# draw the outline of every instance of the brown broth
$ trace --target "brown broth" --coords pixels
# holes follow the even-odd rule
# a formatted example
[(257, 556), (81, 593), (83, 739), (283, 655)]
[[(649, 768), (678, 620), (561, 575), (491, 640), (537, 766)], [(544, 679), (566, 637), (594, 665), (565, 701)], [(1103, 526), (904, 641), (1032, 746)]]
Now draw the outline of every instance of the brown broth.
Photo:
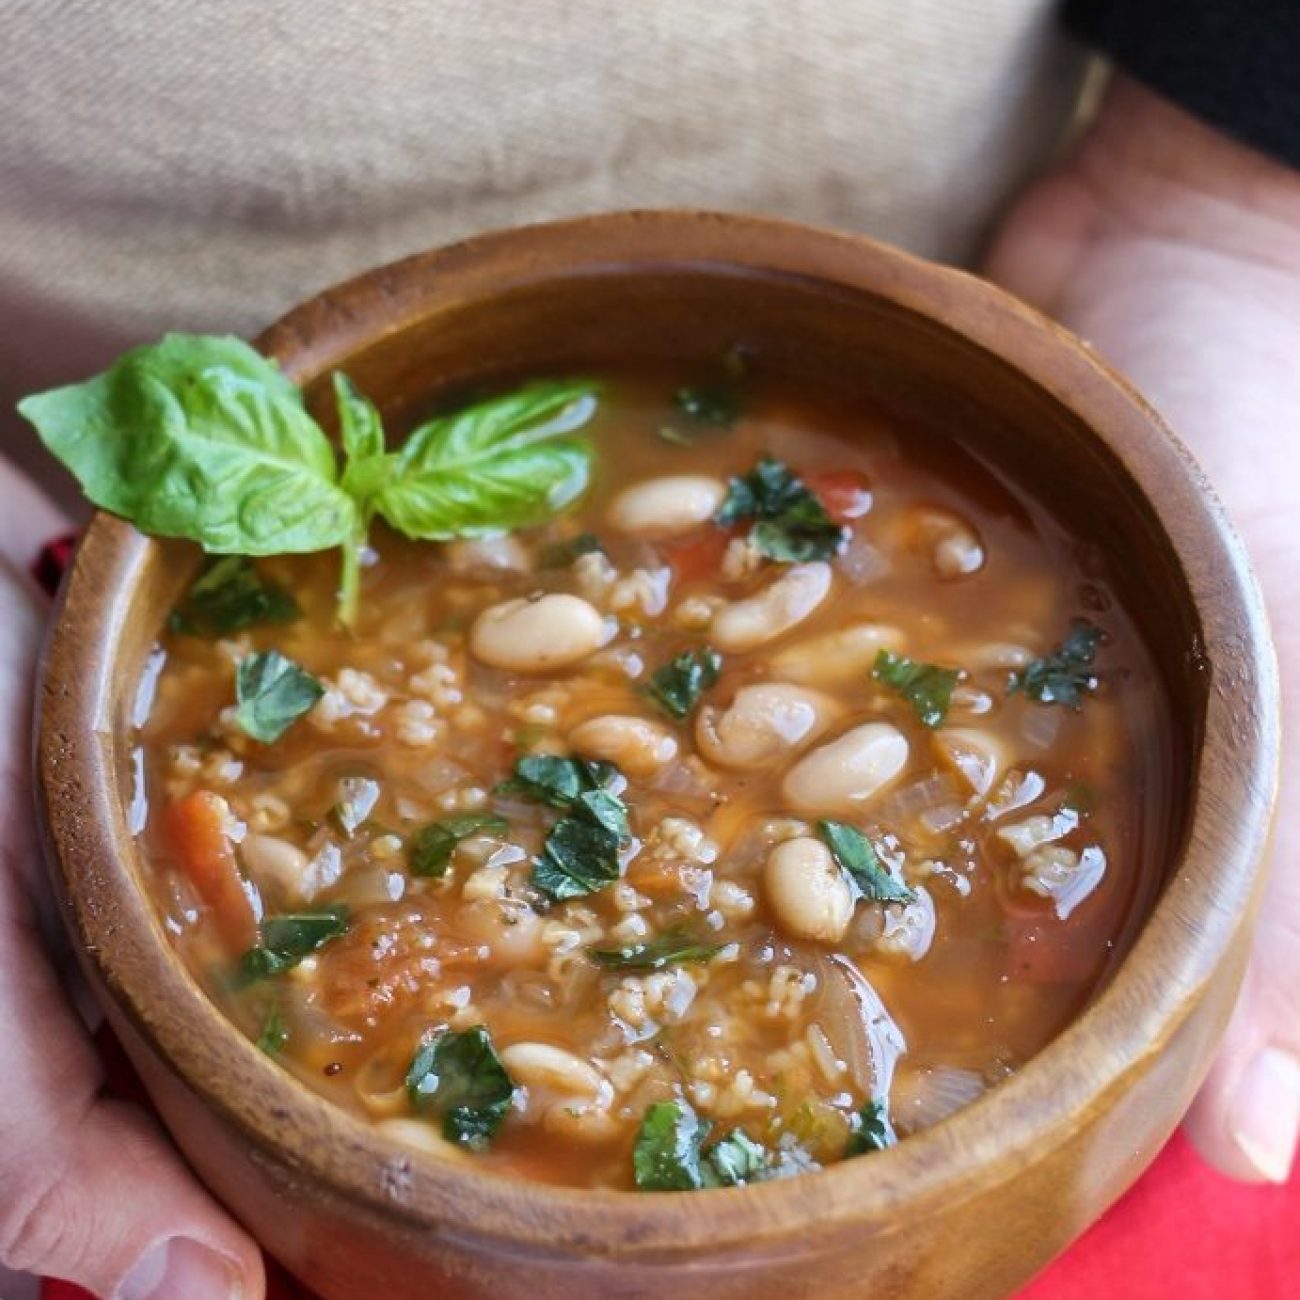
[[(756, 382), (734, 429), (693, 424), (670, 400), (679, 376), (644, 371), (608, 377), (594, 427), (595, 483), (576, 511), (518, 538), (531, 564), (547, 544), (591, 530), (607, 545), (612, 580), (597, 559), (521, 573), (453, 564), (454, 548), (409, 542), (377, 527), (355, 633), (335, 627), (336, 555), (262, 560), (259, 571), (295, 592), (305, 617), (287, 626), (259, 626), (223, 642), (168, 632), (148, 719), (140, 730), (149, 813), (142, 835), (155, 900), (175, 945), (211, 995), (248, 1037), (258, 1039), (273, 1005), (287, 1037), (277, 1059), (316, 1091), (404, 1139), (520, 1176), (578, 1186), (632, 1187), (632, 1145), (647, 1104), (684, 1098), (721, 1133), (737, 1127), (768, 1149), (777, 1173), (816, 1167), (842, 1157), (854, 1113), (873, 1095), (886, 1096), (900, 1135), (931, 1125), (1023, 1064), (1075, 1017), (1115, 964), (1158, 883), (1170, 798), (1167, 701), (1130, 616), (1072, 539), (1009, 482), (949, 440), (920, 432), (880, 411)], [(818, 471), (861, 471), (871, 499), (837, 560), (832, 595), (796, 628), (753, 652), (730, 654), (704, 704), (724, 708), (743, 685), (782, 678), (789, 649), (855, 623), (900, 628), (910, 658), (966, 669), (944, 726), (927, 730), (904, 699), (863, 672), (838, 685), (818, 682), (814, 655), (799, 655), (798, 676), (835, 698), (842, 715), (811, 749), (864, 721), (887, 720), (910, 744), (907, 766), (851, 820), (897, 857), (925, 901), (907, 907), (858, 902), (845, 939), (832, 945), (790, 938), (777, 923), (763, 885), (763, 860), (795, 819), (781, 788), (794, 754), (753, 771), (732, 771), (699, 758), (693, 726), (662, 715), (643, 693), (648, 672), (708, 638), (708, 599), (737, 600), (772, 581), (783, 567), (770, 562), (730, 582), (719, 576), (713, 523), (664, 543), (615, 535), (605, 516), (616, 491), (659, 475), (742, 475), (769, 454), (816, 480)], [(677, 740), (678, 756), (653, 777), (630, 776), (626, 793), (635, 838), (620, 885), (536, 913), (528, 870), (557, 811), (496, 790), (522, 752), (564, 753), (578, 723), (610, 712), (655, 720)], [(166, 808), (196, 788), (215, 791), (229, 804), (241, 870), (268, 916), (345, 903), (350, 929), (287, 973), (243, 987), (231, 976), (239, 961), (177, 861), (164, 826)], [(442, 1143), (436, 1121), (413, 1118), (402, 1080), (422, 1037), (482, 1023), (499, 1051), (524, 1041), (562, 1047), (597, 1070), (595, 1101), (538, 1081), (522, 1086), (490, 1150), (465, 1156)], [(639, 590), (632, 574), (700, 560), (706, 572), (672, 579), (663, 611), (624, 606), (614, 641), (570, 670), (519, 677), (474, 662), (466, 631), (483, 607), (542, 589), (586, 594), (604, 613)], [(272, 746), (250, 740), (231, 720), (237, 656), (273, 646), (330, 685), (327, 698)], [(1026, 868), (998, 831), (1075, 808), (1053, 848), (1102, 850), (1105, 874), (1068, 916), (1019, 882)], [(1098, 687), (1077, 711), (1006, 693), (1010, 646), (1033, 657), (1050, 653), (1079, 617), (1103, 629)], [(484, 807), (508, 818), (509, 835), (462, 841), (442, 881), (409, 874), (409, 836), (425, 822)], [(726, 951), (712, 960), (645, 972), (599, 970), (584, 947), (616, 947), (685, 924)], [(949, 510), (977, 532), (985, 562), (969, 576), (939, 577), (917, 510)], [(939, 757), (936, 743), (954, 726), (992, 735), (1008, 760), (985, 798)], [(374, 779), (381, 794), (365, 825), (348, 837), (331, 818), (342, 777)], [(895, 1040), (873, 1028), (866, 980), (896, 1027)], [(266, 841), (280, 841), (279, 868), (267, 868)], [(512, 844), (514, 862), (485, 865)]]

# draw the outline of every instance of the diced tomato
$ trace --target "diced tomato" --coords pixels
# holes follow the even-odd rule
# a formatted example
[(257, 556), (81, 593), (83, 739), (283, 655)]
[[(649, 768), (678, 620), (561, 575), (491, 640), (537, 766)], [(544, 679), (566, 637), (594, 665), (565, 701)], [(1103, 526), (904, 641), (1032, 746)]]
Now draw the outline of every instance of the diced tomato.
[(815, 470), (798, 475), (803, 484), (817, 496), (833, 521), (843, 526), (865, 515), (870, 508), (872, 500), (868, 477), (859, 470)]
[(257, 921), (236, 861), (233, 845), (227, 832), (224, 800), (208, 790), (196, 790), (182, 798), (167, 811), (165, 824), (168, 839), (181, 867), (204, 903), (210, 908), (219, 933), (233, 953), (242, 953), (256, 945), (258, 936)]
[(681, 539), (668, 540), (659, 544), (664, 557), (673, 570), (677, 581), (684, 583), (708, 579), (717, 575), (724, 552), (735, 533), (734, 529), (724, 528), (709, 524)]

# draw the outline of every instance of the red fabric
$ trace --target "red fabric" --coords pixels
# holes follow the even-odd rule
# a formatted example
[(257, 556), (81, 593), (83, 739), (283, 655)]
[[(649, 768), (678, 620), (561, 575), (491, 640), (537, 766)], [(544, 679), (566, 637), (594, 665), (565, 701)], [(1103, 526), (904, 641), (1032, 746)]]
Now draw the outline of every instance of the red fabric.
[[(1018, 1300), (1096, 1300), (1109, 1295), (1134, 1300), (1279, 1300), (1300, 1292), (1300, 1169), (1285, 1188), (1250, 1187), (1233, 1183), (1206, 1167), (1179, 1133), (1128, 1195), (1018, 1296)], [(117, 1041), (105, 1031), (99, 1039), (112, 1091), (147, 1105), (143, 1092)], [(32, 570), (38, 581), (53, 594), (77, 542), (74, 534), (46, 546)], [(274, 1263), (268, 1261), (268, 1300), (312, 1300), (310, 1294)], [(64, 1281), (46, 1280), (41, 1300), (93, 1300), (89, 1293)]]
[[(1057, 1261), (1019, 1295), (1018, 1300), (1092, 1300), (1112, 1296), (1132, 1300), (1281, 1300), (1300, 1293), (1300, 1169), (1285, 1188), (1249, 1187), (1227, 1180), (1206, 1167), (1179, 1133), (1134, 1188)], [(104, 1030), (99, 1038), (112, 1092), (145, 1103), (142, 1090), (117, 1042)], [(310, 1294), (268, 1260), (268, 1300), (313, 1300)], [(86, 1291), (65, 1282), (46, 1280), (41, 1300), (93, 1300)]]

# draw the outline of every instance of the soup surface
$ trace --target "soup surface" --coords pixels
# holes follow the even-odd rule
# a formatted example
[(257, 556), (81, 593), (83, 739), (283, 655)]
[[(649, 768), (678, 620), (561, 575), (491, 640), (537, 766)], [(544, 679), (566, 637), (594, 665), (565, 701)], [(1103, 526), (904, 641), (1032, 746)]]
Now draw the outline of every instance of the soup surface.
[(681, 374), (610, 374), (580, 433), (591, 450), (591, 485), (551, 521), (501, 536), (427, 544), (377, 529), (363, 563), (358, 617), (350, 631), (336, 622), (336, 556), (216, 561), (179, 609), (150, 663), (139, 701), (136, 821), (163, 925), (195, 975), (239, 1029), (310, 1087), (404, 1142), (527, 1178), (574, 1185), (649, 1190), (727, 1185), (810, 1170), (879, 1148), (944, 1118), (1017, 1069), (1077, 1014), (1118, 957), (1157, 884), (1168, 820), (1169, 733), (1159, 678), (1095, 556), (1017, 489), (951, 442), (865, 407), (757, 381), (681, 389)]

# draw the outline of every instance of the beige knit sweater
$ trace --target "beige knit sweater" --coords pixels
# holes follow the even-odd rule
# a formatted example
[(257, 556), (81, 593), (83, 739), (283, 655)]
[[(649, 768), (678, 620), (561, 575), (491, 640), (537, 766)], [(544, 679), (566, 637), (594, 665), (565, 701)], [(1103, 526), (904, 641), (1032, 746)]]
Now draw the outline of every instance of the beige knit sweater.
[(645, 205), (687, 205), (758, 211), (863, 230), (942, 259), (970, 260), (1000, 205), (1054, 144), (1078, 92), (1082, 58), (1058, 38), (1048, 0), (349, 0), (4, 0), (0, 12), (0, 448), (33, 463), (28, 437), (9, 413), (18, 395), (96, 370), (121, 348), (170, 328), (253, 332), (303, 296), (364, 267), (486, 228), (596, 210)]

